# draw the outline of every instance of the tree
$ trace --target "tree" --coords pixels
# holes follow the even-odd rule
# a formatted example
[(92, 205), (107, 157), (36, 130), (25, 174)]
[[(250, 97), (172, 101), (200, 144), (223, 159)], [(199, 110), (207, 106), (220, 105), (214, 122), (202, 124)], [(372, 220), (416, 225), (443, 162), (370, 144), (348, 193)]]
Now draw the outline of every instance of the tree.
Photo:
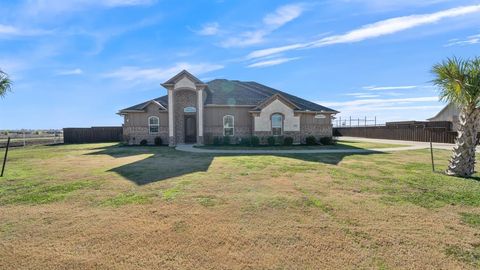
[(454, 175), (464, 177), (469, 177), (474, 173), (475, 159), (475, 150), (477, 142), (477, 132), (480, 113), (480, 57), (476, 57), (472, 59), (461, 59), (453, 57), (433, 66), (432, 72), (437, 76), (432, 82), (440, 88), (440, 99), (444, 101), (453, 102), (460, 109), (458, 134), (451, 158), (446, 173), (450, 175)]
[(0, 69), (0, 97), (5, 97), (6, 93), (9, 91), (11, 91), (11, 85), (12, 83), (7, 74)]

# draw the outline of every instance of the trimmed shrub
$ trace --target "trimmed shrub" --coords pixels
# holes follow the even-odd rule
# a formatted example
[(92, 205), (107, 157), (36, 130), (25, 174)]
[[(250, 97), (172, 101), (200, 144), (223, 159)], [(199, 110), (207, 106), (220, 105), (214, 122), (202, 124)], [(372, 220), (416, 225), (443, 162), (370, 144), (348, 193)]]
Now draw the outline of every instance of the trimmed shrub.
[(162, 138), (158, 136), (154, 138), (154, 144), (158, 146), (161, 146), (162, 144)]
[(250, 139), (250, 142), (252, 146), (258, 146), (260, 143), (260, 138), (256, 136), (252, 136)]
[(231, 143), (231, 137), (229, 136), (224, 136), (223, 139), (223, 144), (226, 145), (230, 145)]
[(294, 140), (292, 137), (285, 137), (283, 141), (283, 145), (288, 146), (292, 145)]
[(319, 142), (323, 145), (332, 145), (336, 144), (336, 141), (331, 137), (321, 137), (319, 140)]
[(267, 142), (269, 146), (274, 146), (276, 142), (276, 140), (274, 136), (270, 136), (267, 138)]
[(221, 137), (214, 137), (213, 140), (213, 145), (214, 145), (218, 146), (222, 144), (223, 142)]
[(145, 139), (143, 139), (140, 141), (140, 145), (142, 146), (146, 146), (148, 143), (149, 142)]
[(250, 146), (251, 144), (251, 138), (247, 137), (242, 137), (240, 140), (240, 145), (245, 146)]
[(317, 144), (316, 139), (314, 136), (310, 136), (306, 137), (306, 144), (309, 145), (315, 145)]

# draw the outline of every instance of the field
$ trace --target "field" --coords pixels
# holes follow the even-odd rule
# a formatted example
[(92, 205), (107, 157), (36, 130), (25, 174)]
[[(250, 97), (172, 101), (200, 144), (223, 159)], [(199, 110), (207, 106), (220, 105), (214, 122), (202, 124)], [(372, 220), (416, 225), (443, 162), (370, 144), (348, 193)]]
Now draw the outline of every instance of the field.
[[(184, 153), (165, 147), (120, 147), (113, 144), (87, 144), (81, 145), (37, 146), (11, 149), (6, 176), (0, 179), (0, 269), (34, 268), (38, 269), (93, 268), (109, 269), (142, 268), (172, 269), (183, 268), (257, 269), (261, 268), (288, 269), (353, 269), (362, 268), (385, 269), (411, 268), (428, 269), (474, 269), (480, 267), (480, 183), (477, 178), (467, 180), (431, 172), (429, 150), (401, 151), (396, 153), (288, 155), (219, 155)], [(435, 157), (439, 170), (445, 168), (450, 151), (436, 150)]]

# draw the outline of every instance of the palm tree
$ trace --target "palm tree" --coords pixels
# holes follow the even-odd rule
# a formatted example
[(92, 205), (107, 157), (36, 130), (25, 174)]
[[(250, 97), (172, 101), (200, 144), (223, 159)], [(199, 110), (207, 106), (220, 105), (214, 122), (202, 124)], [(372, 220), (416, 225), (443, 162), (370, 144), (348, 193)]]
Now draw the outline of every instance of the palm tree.
[(11, 85), (12, 83), (7, 74), (0, 69), (0, 97), (4, 97), (8, 91), (11, 91)]
[(432, 70), (436, 77), (432, 82), (440, 88), (440, 99), (444, 101), (452, 102), (458, 106), (460, 110), (458, 136), (457, 134), (456, 142), (450, 162), (446, 174), (464, 177), (469, 177), (474, 173), (475, 159), (475, 150), (477, 142), (477, 130), (479, 122), (480, 112), (480, 57), (465, 60), (453, 57), (435, 65)]

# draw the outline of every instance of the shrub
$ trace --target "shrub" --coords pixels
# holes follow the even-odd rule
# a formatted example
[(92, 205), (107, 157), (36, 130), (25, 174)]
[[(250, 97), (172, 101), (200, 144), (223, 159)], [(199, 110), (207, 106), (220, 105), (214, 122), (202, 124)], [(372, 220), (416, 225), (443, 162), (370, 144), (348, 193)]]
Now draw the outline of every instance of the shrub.
[(226, 145), (230, 145), (231, 143), (231, 137), (229, 136), (224, 136), (223, 139), (223, 144)]
[(276, 141), (274, 136), (270, 136), (267, 138), (267, 142), (269, 146), (271, 146), (275, 145), (275, 143)]
[(221, 145), (222, 143), (223, 142), (221, 137), (214, 137), (213, 140), (213, 144), (217, 146)]
[(289, 146), (293, 144), (293, 138), (291, 137), (285, 137), (283, 141), (283, 145)]
[(253, 136), (250, 138), (250, 142), (252, 146), (258, 146), (260, 144), (260, 140), (259, 137), (255, 136)]
[(148, 144), (147, 140), (146, 139), (142, 139), (140, 142), (140, 145), (145, 146)]
[(316, 138), (313, 136), (309, 136), (307, 137), (306, 138), (306, 144), (309, 145), (314, 145), (318, 144), (316, 142)]
[(158, 136), (154, 138), (154, 144), (158, 146), (162, 145), (162, 138)]
[(319, 140), (319, 142), (323, 145), (332, 145), (336, 143), (336, 141), (331, 137), (321, 137)]
[(247, 137), (242, 137), (240, 140), (240, 145), (245, 146), (249, 146), (253, 143), (251, 143), (251, 138)]

